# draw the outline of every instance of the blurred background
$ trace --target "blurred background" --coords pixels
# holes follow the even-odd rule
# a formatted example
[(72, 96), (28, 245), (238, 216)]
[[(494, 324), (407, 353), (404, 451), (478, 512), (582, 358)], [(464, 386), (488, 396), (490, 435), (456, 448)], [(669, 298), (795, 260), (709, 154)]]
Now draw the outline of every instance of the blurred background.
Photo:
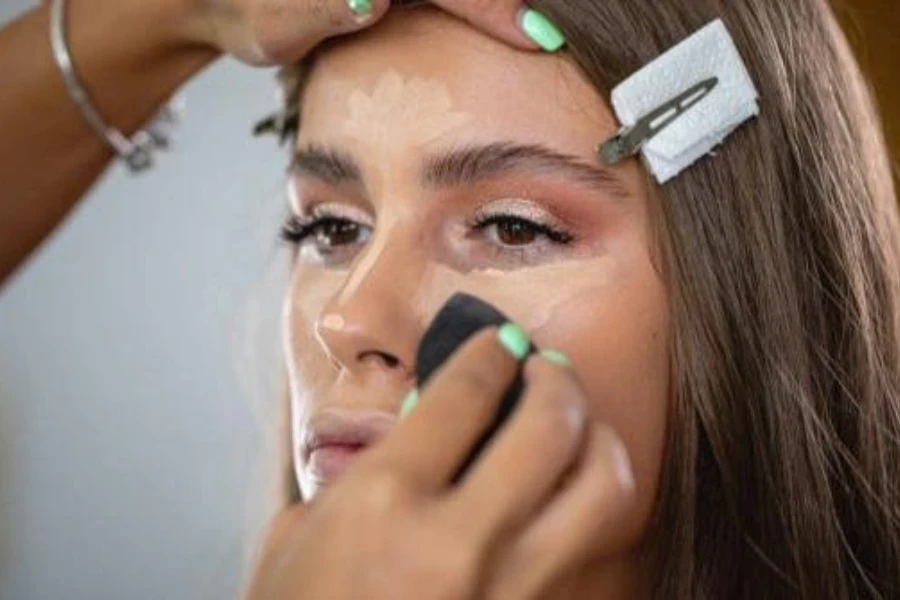
[[(277, 315), (282, 272), (277, 252), (285, 158), (273, 140), (254, 140), (248, 135), (253, 121), (277, 107), (272, 71), (251, 69), (224, 59), (186, 87), (188, 111), (175, 152), (163, 157), (159, 169), (135, 178), (114, 167), (55, 236), (0, 293), (0, 597), (4, 600), (85, 599), (152, 600), (233, 598), (241, 581), (245, 539), (256, 531), (258, 469), (263, 452), (260, 404), (273, 399), (272, 389), (256, 384), (278, 371)], [(900, 148), (899, 0), (840, 2), (838, 10), (876, 85), (896, 157)], [(0, 0), (0, 25), (37, 3), (32, 0)], [(0, 95), (13, 94), (0, 80)]]
[[(202, 74), (183, 91), (188, 110), (173, 152), (161, 157), (159, 168), (137, 178), (115, 166), (95, 188), (58, 233), (0, 293), (0, 600), (143, 600), (222, 599), (234, 597), (239, 584), (245, 540), (252, 533), (262, 444), (256, 403), (267, 400), (257, 385), (256, 363), (277, 375), (277, 337), (272, 331), (278, 309), (277, 254), (286, 158), (274, 139), (251, 139), (252, 123), (277, 108), (273, 71), (252, 69), (226, 59)], [(34, 0), (0, 0), (0, 26), (38, 2)], [(5, 88), (0, 76), (0, 99), (16, 91)]]

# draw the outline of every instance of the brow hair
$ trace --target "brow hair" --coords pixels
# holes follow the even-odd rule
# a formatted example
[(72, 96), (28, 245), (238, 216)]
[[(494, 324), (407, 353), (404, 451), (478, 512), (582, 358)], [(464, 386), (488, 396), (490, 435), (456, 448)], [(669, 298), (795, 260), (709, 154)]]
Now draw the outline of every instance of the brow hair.
[(559, 152), (545, 146), (536, 144), (519, 144), (511, 142), (498, 142), (484, 145), (464, 147), (440, 155), (426, 161), (424, 172), (424, 178), (427, 184), (437, 187), (452, 187), (519, 172), (546, 175), (558, 174), (574, 181), (611, 192), (617, 196), (629, 196), (627, 188), (613, 169), (606, 168), (599, 163), (591, 164), (576, 156)]
[(311, 177), (333, 186), (358, 184), (362, 184), (363, 178), (361, 170), (353, 158), (349, 155), (336, 149), (314, 145), (310, 145), (296, 151), (290, 165), (290, 172)]
[[(425, 158), (422, 170), (422, 180), (425, 185), (433, 187), (456, 187), (516, 173), (531, 175), (556, 175), (567, 180), (599, 189), (618, 197), (629, 196), (628, 188), (615, 171), (600, 164), (591, 164), (576, 156), (566, 154), (538, 144), (522, 144), (504, 141), (480, 145), (472, 145), (443, 152)], [(329, 185), (363, 185), (364, 181), (361, 168), (351, 155), (338, 149), (312, 144), (297, 151), (291, 163), (291, 172), (317, 179)]]

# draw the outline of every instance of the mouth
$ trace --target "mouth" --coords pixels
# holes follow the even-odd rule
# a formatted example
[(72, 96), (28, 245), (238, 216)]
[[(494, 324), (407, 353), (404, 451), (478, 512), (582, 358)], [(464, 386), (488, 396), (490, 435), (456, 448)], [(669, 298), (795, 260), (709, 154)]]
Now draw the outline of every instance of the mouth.
[(349, 467), (359, 454), (385, 436), (396, 423), (396, 416), (381, 411), (347, 411), (329, 410), (314, 416), (310, 420), (304, 433), (301, 452), (303, 462), (314, 479), (322, 485), (333, 483)]

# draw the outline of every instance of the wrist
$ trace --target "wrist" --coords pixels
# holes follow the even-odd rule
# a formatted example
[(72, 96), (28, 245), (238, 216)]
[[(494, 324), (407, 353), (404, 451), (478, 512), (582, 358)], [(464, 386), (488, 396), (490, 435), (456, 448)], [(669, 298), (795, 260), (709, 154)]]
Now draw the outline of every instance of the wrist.
[(147, 122), (182, 84), (214, 60), (220, 53), (192, 37), (196, 19), (187, 0), (66, 0), (65, 30), (75, 73), (88, 93), (93, 105), (105, 122), (129, 135)]
[(164, 50), (182, 52), (190, 51), (218, 55), (222, 53), (215, 44), (215, 32), (208, 15), (210, 0), (135, 0), (132, 4), (141, 14), (141, 18), (147, 27), (151, 26), (157, 35), (159, 47)]
[(184, 48), (204, 49), (208, 52), (222, 54), (215, 42), (215, 28), (209, 15), (209, 7), (212, 0), (157, 0), (158, 10), (163, 22), (162, 29), (166, 38), (172, 46)]

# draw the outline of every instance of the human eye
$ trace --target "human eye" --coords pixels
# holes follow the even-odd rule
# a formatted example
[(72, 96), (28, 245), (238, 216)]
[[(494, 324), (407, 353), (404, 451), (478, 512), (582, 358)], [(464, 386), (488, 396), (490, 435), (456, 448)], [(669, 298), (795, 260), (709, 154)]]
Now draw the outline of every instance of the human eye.
[(557, 244), (566, 244), (571, 243), (573, 237), (565, 231), (512, 214), (494, 214), (473, 222), (473, 228), (483, 232), (488, 240), (502, 247), (511, 248), (521, 247), (535, 244), (545, 240)]
[(320, 205), (312, 208), (307, 215), (292, 214), (286, 220), (281, 229), (281, 238), (296, 248), (301, 261), (331, 266), (349, 263), (371, 236), (372, 226), (368, 224), (368, 218), (358, 210), (330, 205)]
[(533, 203), (524, 201), (502, 201), (481, 209), (469, 222), (470, 237), (478, 237), (488, 248), (494, 257), (510, 260), (531, 262), (538, 261), (545, 255), (571, 245), (575, 240), (575, 236), (557, 219)]

